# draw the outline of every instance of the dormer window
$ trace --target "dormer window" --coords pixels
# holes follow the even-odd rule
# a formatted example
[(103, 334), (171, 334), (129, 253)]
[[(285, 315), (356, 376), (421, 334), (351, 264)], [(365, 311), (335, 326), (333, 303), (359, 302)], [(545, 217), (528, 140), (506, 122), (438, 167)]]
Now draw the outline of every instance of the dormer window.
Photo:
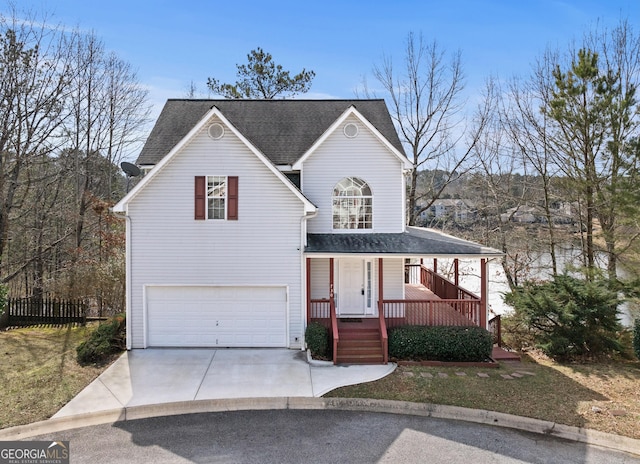
[(354, 177), (346, 177), (336, 184), (333, 193), (332, 199), (333, 229), (372, 229), (372, 191), (366, 182), (361, 179)]

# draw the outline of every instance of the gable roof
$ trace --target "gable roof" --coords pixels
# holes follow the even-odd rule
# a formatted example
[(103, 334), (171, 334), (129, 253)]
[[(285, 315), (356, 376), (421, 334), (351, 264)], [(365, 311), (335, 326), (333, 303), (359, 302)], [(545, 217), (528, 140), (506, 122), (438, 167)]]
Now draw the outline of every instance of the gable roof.
[(184, 146), (188, 144), (213, 117), (219, 118), (249, 149), (288, 189), (302, 201), (306, 213), (312, 213), (317, 210), (316, 206), (312, 204), (292, 182), (272, 163), (235, 128), (221, 112), (218, 108), (214, 106), (207, 111), (204, 116), (192, 126), (182, 138), (171, 148), (167, 154), (160, 159), (155, 167), (130, 191), (117, 203), (111, 209), (115, 212), (126, 212), (126, 206), (154, 177), (158, 175), (171, 160), (175, 156), (179, 153)]
[(400, 153), (405, 154), (385, 103), (383, 99), (367, 100), (212, 100), (170, 99), (166, 103), (136, 162), (139, 165), (156, 165), (179, 142), (183, 139), (198, 122), (215, 106), (225, 117), (250, 143), (267, 157), (274, 165), (291, 165), (307, 152), (322, 135), (352, 106)]
[(352, 105), (344, 111), (342, 115), (334, 121), (331, 125), (313, 144), (292, 166), (294, 170), (299, 170), (304, 162), (320, 145), (344, 123), (346, 119), (353, 115), (356, 118), (371, 131), (392, 154), (397, 157), (400, 162), (404, 164), (405, 169), (409, 169), (413, 166), (403, 151), (398, 149), (384, 137), (384, 135), (373, 125)]

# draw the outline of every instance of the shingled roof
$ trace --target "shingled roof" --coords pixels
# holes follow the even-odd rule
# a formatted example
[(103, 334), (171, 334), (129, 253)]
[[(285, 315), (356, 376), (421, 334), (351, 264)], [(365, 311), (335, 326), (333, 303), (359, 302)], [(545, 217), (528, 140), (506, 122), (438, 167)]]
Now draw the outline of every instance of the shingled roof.
[(404, 256), (482, 257), (489, 258), (504, 255), (500, 251), (442, 233), (436, 230), (416, 227), (407, 227), (406, 232), (402, 233), (373, 233), (307, 234), (307, 245), (305, 249), (305, 253), (322, 254), (388, 254)]
[(258, 149), (276, 165), (290, 165), (299, 159), (313, 144), (349, 107), (354, 106), (400, 153), (404, 152), (385, 103), (383, 99), (367, 100), (212, 100), (170, 99), (166, 103), (137, 160), (137, 165), (155, 165), (192, 129), (211, 108), (217, 107), (228, 120)]

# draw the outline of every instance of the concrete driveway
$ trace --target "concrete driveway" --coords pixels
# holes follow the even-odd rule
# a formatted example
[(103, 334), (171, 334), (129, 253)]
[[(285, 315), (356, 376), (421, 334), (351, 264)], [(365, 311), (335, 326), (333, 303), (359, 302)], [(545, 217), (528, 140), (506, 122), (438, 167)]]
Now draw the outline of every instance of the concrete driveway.
[(377, 380), (393, 372), (395, 365), (360, 365), (338, 366), (307, 362), (306, 352), (284, 349), (145, 349), (126, 352), (118, 360), (52, 417), (57, 418), (136, 406), (211, 399), (293, 397), (318, 397), (338, 387)]

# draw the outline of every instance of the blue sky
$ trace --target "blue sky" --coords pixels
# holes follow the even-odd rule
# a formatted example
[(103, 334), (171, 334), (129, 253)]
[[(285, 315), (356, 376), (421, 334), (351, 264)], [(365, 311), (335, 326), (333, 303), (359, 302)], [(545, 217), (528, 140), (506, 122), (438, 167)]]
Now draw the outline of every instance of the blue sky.
[[(598, 22), (613, 27), (622, 18), (628, 18), (636, 30), (640, 27), (640, 0), (362, 0), (234, 1), (200, 0), (163, 1), (123, 0), (96, 1), (78, 0), (20, 0), (18, 7), (51, 14), (49, 22), (94, 31), (104, 42), (107, 49), (114, 51), (136, 69), (140, 80), (149, 90), (155, 116), (166, 99), (185, 97), (189, 82), (193, 81), (201, 92), (206, 92), (206, 78), (212, 76), (226, 82), (235, 82), (236, 63), (245, 63), (248, 51), (260, 47), (272, 54), (276, 62), (294, 73), (304, 68), (317, 72), (308, 98), (352, 98), (364, 75), (372, 85), (371, 68), (385, 53), (398, 62), (402, 59), (405, 40), (410, 31), (421, 32), (428, 41), (435, 40), (447, 51), (461, 50), (468, 92), (478, 91), (487, 76), (496, 75), (504, 79), (516, 74), (528, 74), (531, 65), (547, 46), (563, 47)], [(7, 12), (7, 4), (2, 2), (0, 12)]]

